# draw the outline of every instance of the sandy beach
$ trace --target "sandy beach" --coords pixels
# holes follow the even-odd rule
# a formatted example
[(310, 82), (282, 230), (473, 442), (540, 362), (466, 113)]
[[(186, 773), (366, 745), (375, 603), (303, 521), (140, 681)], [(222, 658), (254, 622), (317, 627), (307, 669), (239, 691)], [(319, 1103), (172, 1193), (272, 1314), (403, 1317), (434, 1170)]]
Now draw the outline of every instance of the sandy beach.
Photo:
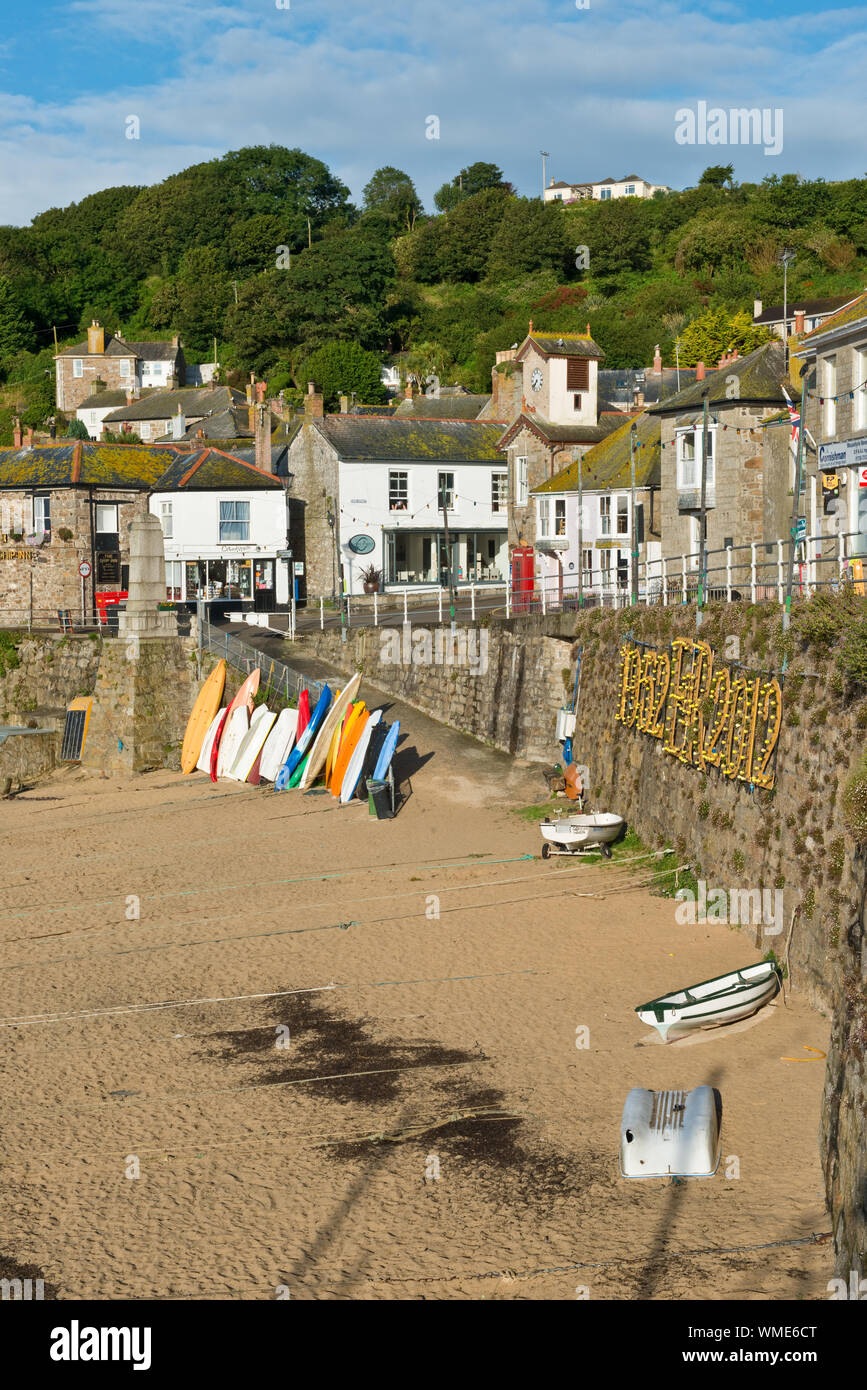
[[(672, 901), (649, 895), (647, 862), (541, 861), (539, 828), (513, 811), (545, 797), (539, 773), (362, 688), (369, 705), (387, 703), (404, 730), (395, 767), (408, 798), (394, 822), (376, 822), (361, 802), (340, 808), (325, 794), (282, 793), (161, 771), (123, 781), (69, 768), (0, 805), (0, 838), (6, 870), (0, 924), (2, 1119), (0, 1194), (5, 1265), (35, 1266), (57, 1298), (174, 1299), (732, 1299), (827, 1298), (831, 1247), (802, 1240), (829, 1227), (816, 1143), (825, 1064), (804, 1048), (826, 1049), (829, 1024), (796, 993), (743, 1024), (663, 1047), (634, 1014), (635, 1005), (662, 992), (759, 959), (749, 936), (720, 925), (678, 925)], [(722, 1165), (707, 1180), (626, 1182), (618, 1173), (619, 1119), (629, 1087), (716, 1086), (722, 1096)], [(589, 1029), (589, 1047), (576, 1048), (576, 1029)]]

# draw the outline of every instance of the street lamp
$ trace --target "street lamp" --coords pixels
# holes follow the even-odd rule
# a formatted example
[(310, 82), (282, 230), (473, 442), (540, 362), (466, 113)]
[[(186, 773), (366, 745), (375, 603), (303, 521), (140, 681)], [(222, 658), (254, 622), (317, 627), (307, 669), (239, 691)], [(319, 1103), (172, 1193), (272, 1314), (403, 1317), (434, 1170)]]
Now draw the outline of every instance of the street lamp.
[(787, 286), (787, 275), (788, 267), (796, 258), (795, 251), (785, 248), (778, 259), (778, 263), (782, 264), (784, 275), (783, 334), (783, 339), (785, 355), (785, 366), (788, 371), (788, 309)]
[(544, 203), (544, 196), (546, 184), (546, 159), (550, 156), (550, 152), (544, 151), (539, 151), (542, 159), (542, 198)]
[(332, 562), (332, 586), (331, 597), (333, 603), (336, 597), (336, 579), (335, 556), (335, 526), (336, 520), (335, 515), (330, 506), (327, 511), (327, 522), (332, 534), (331, 554)]

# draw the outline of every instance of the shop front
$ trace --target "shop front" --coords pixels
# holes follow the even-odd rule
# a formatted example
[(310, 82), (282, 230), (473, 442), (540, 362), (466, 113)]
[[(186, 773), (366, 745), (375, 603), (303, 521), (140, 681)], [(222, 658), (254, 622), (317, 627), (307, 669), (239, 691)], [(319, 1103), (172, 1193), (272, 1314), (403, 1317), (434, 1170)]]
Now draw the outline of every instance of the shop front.
[(213, 555), (191, 559), (166, 561), (166, 587), (168, 599), (180, 602), (194, 602), (198, 599), (210, 600), (227, 599), (233, 606), (267, 612), (274, 610), (277, 604), (277, 572), (278, 562), (275, 557), (260, 556), (250, 557), (241, 556)]
[(448, 541), (444, 530), (415, 530), (402, 528), (383, 531), (384, 569), (383, 579), (386, 587), (409, 587), (415, 585), (431, 585), (448, 586), (450, 575), (454, 584), (505, 583), (508, 572), (507, 531), (494, 529), (449, 532)]

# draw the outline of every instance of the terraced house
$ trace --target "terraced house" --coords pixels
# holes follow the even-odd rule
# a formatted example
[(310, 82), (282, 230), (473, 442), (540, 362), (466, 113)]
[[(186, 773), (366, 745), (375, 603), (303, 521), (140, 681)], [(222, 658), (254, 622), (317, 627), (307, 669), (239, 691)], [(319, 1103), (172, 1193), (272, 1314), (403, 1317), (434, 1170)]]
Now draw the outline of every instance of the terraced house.
[(127, 342), (116, 333), (109, 335), (98, 321), (94, 320), (88, 329), (86, 340), (61, 351), (55, 357), (56, 385), (56, 401), (58, 409), (71, 416), (92, 393), (94, 381), (105, 391), (133, 391), (159, 387), (176, 387), (184, 384), (186, 372), (183, 350), (176, 335), (171, 342)]

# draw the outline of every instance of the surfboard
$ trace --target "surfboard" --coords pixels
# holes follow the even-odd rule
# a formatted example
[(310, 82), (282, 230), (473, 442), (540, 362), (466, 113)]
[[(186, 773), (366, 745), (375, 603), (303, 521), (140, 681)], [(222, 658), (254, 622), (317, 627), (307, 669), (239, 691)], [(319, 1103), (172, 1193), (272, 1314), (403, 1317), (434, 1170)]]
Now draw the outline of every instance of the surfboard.
[(257, 667), (243, 682), (229, 706), (230, 719), (238, 707), (244, 705), (247, 709), (249, 715), (253, 713), (253, 696), (257, 693), (261, 676), (261, 671)]
[(266, 740), (262, 752), (259, 772), (262, 779), (273, 782), (281, 766), (288, 756), (294, 743), (298, 719), (298, 709), (284, 709), (280, 713)]
[(330, 706), (311, 747), (304, 774), (298, 785), (302, 791), (310, 787), (323, 768), (334, 732), (339, 726), (345, 712), (357, 693), (361, 680), (361, 673), (357, 672)]
[(290, 780), (309, 750), (324, 719), (331, 701), (331, 691), (327, 684), (323, 687), (318, 701), (303, 732), (298, 736), (294, 747), (278, 773), (274, 784), (275, 790), (282, 790), (292, 784)]
[(277, 717), (276, 713), (269, 710), (266, 705), (260, 705), (254, 710), (248, 731), (241, 743), (235, 758), (227, 774), (230, 779), (245, 782), (251, 772), (263, 745)]
[(212, 743), (211, 749), (209, 771), (212, 782), (217, 783), (217, 771), (220, 745), (228, 722), (229, 710), (227, 706), (219, 715), (219, 722)]
[(400, 721), (395, 721), (389, 729), (384, 743), (381, 749), (372, 775), (374, 780), (381, 781), (385, 779), (394, 754), (400, 729)]
[(346, 804), (351, 800), (360, 779), (369, 743), (374, 729), (382, 717), (382, 710), (376, 710), (370, 714), (362, 729), (354, 751), (348, 765), (341, 790), (340, 797), (341, 804)]
[(306, 687), (301, 693), (298, 700), (298, 720), (296, 734), (296, 741), (301, 737), (310, 719), (310, 700), (309, 691)]
[(204, 740), (220, 706), (225, 684), (226, 670), (226, 661), (221, 659), (202, 685), (192, 709), (186, 729), (181, 752), (181, 770), (186, 776), (195, 770)]
[(345, 725), (338, 754), (333, 767), (330, 788), (332, 795), (339, 799), (347, 768), (368, 715), (367, 707), (364, 701), (358, 701), (354, 705)]
[(250, 717), (246, 704), (240, 704), (227, 718), (220, 744), (217, 761), (217, 778), (225, 778), (234, 761), (243, 740), (249, 728)]
[(207, 773), (210, 773), (210, 761), (214, 740), (224, 714), (224, 710), (218, 710), (213, 719), (204, 739), (197, 762), (197, 769)]

